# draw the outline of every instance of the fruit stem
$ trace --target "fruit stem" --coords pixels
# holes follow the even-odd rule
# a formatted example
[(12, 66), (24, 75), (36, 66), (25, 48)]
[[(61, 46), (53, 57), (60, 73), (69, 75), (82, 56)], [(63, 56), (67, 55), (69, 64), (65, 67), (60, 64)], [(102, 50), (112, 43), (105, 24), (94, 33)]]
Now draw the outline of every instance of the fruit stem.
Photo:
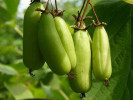
[(86, 0), (84, 0), (82, 7), (79, 13), (78, 18), (80, 17), (82, 12), (85, 5)]
[(48, 10), (49, 4), (49, 0), (48, 1), (46, 7), (46, 12)]
[(29, 73), (31, 77), (32, 77), (36, 76), (32, 73), (32, 69), (29, 69)]
[(87, 4), (86, 5), (85, 9), (82, 16), (82, 23), (84, 18), (84, 17), (87, 10), (88, 6), (90, 2), (90, 0), (88, 0)]
[(105, 84), (108, 88), (110, 84), (109, 85), (109, 80), (107, 79), (105, 79)]
[(85, 93), (81, 93), (80, 98), (82, 99), (86, 97)]
[(55, 12), (58, 13), (58, 9), (57, 0), (55, 0), (55, 8), (56, 6)]
[[(74, 25), (72, 26), (71, 27), (75, 29), (86, 30), (91, 26), (91, 24), (86, 27), (84, 27), (83, 22), (84, 22), (84, 20), (89, 19), (89, 18), (92, 18), (91, 16), (88, 16), (88, 17), (84, 18), (89, 4), (90, 4), (90, 0), (87, 0), (87, 3), (86, 3), (86, 0), (84, 0), (83, 4), (80, 11), (78, 11), (78, 16), (75, 15), (75, 14), (73, 14), (74, 19), (74, 17), (77, 23), (77, 26), (75, 25), (75, 26)], [(83, 9), (85, 7), (82, 17), (81, 17), (81, 13), (82, 13)], [(85, 4), (87, 4), (85, 5)]]
[(85, 5), (86, 0), (84, 0), (83, 4), (80, 11), (78, 11), (78, 16), (77, 18), (74, 14), (76, 20), (78, 24), (78, 27), (82, 27), (82, 19), (81, 14)]
[(93, 13), (96, 19), (97, 23), (97, 25), (100, 25), (101, 24), (97, 16), (94, 8), (92, 4), (90, 3), (89, 3), (93, 11)]

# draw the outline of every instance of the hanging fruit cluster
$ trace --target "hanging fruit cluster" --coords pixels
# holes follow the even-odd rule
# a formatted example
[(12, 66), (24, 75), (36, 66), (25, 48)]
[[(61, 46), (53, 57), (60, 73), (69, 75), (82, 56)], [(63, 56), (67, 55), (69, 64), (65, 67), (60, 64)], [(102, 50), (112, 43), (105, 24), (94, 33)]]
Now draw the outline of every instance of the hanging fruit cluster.
[[(103, 27), (107, 24), (105, 23), (100, 23), (96, 14), (94, 8), (91, 3), (90, 0), (84, 0), (83, 5), (81, 9), (78, 13), (78, 16), (74, 15), (73, 15), (76, 21), (76, 25), (72, 25), (71, 27), (75, 29), (75, 33), (72, 36), (68, 27), (66, 23), (62, 17), (64, 11), (59, 12), (57, 5), (57, 1), (55, 0), (56, 8), (55, 10), (50, 10), (48, 9), (49, 5), (49, 0), (48, 0), (45, 10), (40, 0), (34, 0), (30, 5), (26, 11), (24, 18), (24, 27), (23, 50), (23, 59), (24, 63), (29, 69), (30, 74), (33, 75), (31, 70), (36, 70), (41, 68), (45, 62), (46, 62), (51, 70), (55, 73), (59, 75), (63, 75), (67, 74), (69, 78), (70, 85), (73, 91), (77, 93), (81, 93), (81, 98), (85, 97), (85, 93), (88, 92), (91, 87), (92, 81), (92, 64), (93, 66), (93, 71), (96, 78), (100, 80), (105, 80), (106, 85), (110, 85), (108, 81), (110, 77), (112, 72), (111, 59), (109, 41), (107, 33)], [(97, 24), (93, 19), (93, 22), (95, 29), (93, 37), (93, 42), (87, 30), (92, 25), (85, 26), (83, 21), (92, 18), (89, 16), (85, 18), (84, 18), (88, 5), (90, 5), (96, 18)], [(83, 9), (85, 11), (82, 13)]]

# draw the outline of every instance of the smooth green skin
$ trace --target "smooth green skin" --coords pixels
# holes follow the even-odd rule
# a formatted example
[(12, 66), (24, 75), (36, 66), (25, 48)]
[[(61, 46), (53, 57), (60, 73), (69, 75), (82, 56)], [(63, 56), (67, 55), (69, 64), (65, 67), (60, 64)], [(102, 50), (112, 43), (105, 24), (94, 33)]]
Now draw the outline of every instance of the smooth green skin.
[(58, 33), (60, 37), (62, 43), (69, 57), (69, 61), (70, 59), (72, 69), (74, 69), (76, 65), (77, 58), (76, 57), (75, 49), (73, 39), (67, 25), (65, 21), (60, 17), (55, 17), (55, 25)]
[(111, 75), (112, 71), (111, 59), (110, 52), (110, 48), (108, 36), (106, 31), (103, 26), (99, 26), (95, 29), (94, 33), (92, 45), (92, 52), (93, 68), (94, 74), (97, 79), (102, 80), (109, 79)]
[(43, 5), (41, 3), (37, 2), (33, 2), (28, 8), (26, 11), (24, 18), (24, 24), (23, 28), (24, 26), (23, 37), (23, 61), (25, 65), (26, 66), (31, 69), (34, 70), (36, 70), (42, 67), (44, 63), (43, 56), (42, 56), (40, 51), (39, 49), (37, 35), (38, 37), (38, 23), (40, 19), (41, 14), (42, 13), (38, 11), (34, 11), (38, 8), (39, 8), (43, 9)]
[(74, 29), (69, 26), (71, 25), (67, 24), (67, 26), (72, 36), (74, 33)]
[(80, 30), (76, 32), (73, 37), (74, 41), (75, 47), (77, 58), (77, 63), (75, 69), (72, 70), (72, 71), (75, 75), (74, 74), (74, 79), (69, 79), (71, 88), (72, 88), (72, 90), (78, 93), (84, 93), (88, 91), (90, 89), (91, 85), (91, 78), (92, 80), (91, 76), (92, 77), (91, 73), (92, 75), (91, 68), (91, 51), (90, 40), (88, 36), (88, 33), (89, 32)]
[(63, 46), (58, 33), (56, 29), (56, 28), (53, 16), (49, 13), (50, 14), (43, 13), (40, 19), (39, 28), (39, 32), (38, 37), (40, 49), (48, 65), (54, 73), (61, 75), (63, 75), (69, 73), (71, 69), (71, 64), (68, 56)]

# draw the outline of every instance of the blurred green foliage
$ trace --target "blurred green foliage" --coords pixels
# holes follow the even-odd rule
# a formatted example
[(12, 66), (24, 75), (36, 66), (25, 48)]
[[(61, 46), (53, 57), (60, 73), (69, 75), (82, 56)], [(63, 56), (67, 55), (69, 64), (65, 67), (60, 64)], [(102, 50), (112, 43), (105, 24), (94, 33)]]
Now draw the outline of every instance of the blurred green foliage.
[[(18, 11), (18, 7), (20, 3), (20, 0), (0, 0), (0, 100), (15, 100), (35, 98), (46, 98), (60, 100), (80, 100), (80, 95), (73, 92), (69, 85), (67, 76), (58, 76), (52, 73), (48, 67), (46, 63), (42, 69), (33, 72), (36, 76), (32, 78), (28, 73), (28, 69), (24, 65), (22, 59), (23, 55), (22, 52), (23, 46), (22, 48), (23, 26), (23, 18), (18, 17), (19, 12)], [(104, 21), (108, 23), (108, 25), (106, 28), (109, 33), (109, 39), (110, 37), (112, 55), (113, 69), (113, 73), (112, 77), (110, 81), (112, 85), (108, 88), (106, 88), (103, 83), (98, 81), (93, 77), (93, 83), (92, 88), (87, 94), (86, 100), (133, 100), (133, 95), (132, 97), (133, 89), (132, 85), (133, 83), (133, 66), (130, 64), (131, 60), (130, 51), (130, 41), (131, 35), (130, 31), (133, 32), (131, 29), (133, 21), (133, 13), (132, 9), (132, 5), (126, 3), (120, 0), (106, 0), (103, 2), (97, 3), (102, 0), (91, 0), (94, 5), (96, 4), (96, 11), (101, 21)], [(76, 14), (80, 9), (82, 2), (81, 0), (77, 0), (69, 1), (62, 2), (62, 0), (58, 0), (59, 8), (65, 10), (63, 17), (69, 25), (75, 24), (75, 21), (71, 14)], [(92, 36), (94, 28), (90, 28), (89, 31)], [(91, 21), (86, 21), (86, 24), (91, 23)], [(92, 16), (92, 11), (88, 14)], [(90, 12), (90, 6), (88, 10)], [(73, 30), (72, 31), (73, 34)]]

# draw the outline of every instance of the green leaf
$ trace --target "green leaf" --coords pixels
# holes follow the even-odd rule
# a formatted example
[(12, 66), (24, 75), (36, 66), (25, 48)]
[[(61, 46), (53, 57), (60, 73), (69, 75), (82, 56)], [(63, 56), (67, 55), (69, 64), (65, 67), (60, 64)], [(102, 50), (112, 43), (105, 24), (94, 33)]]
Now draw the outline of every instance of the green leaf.
[(30, 84), (29, 86), (28, 84), (28, 87), (32, 92), (34, 96), (34, 98), (46, 98), (46, 94), (44, 92), (42, 88), (37, 88), (34, 86)]
[(52, 81), (53, 77), (53, 72), (48, 72), (43, 80), (42, 78), (41, 80), (43, 83), (43, 84), (47, 85)]
[[(127, 98), (128, 97), (131, 99), (129, 100), (133, 100), (133, 94), (132, 96), (133, 92), (133, 70), (131, 68), (129, 75), (127, 86), (127, 90), (129, 91), (126, 91), (126, 95), (123, 96)], [(128, 95), (128, 96), (127, 97), (127, 95)], [(124, 100), (124, 99), (123, 98), (123, 100)]]
[(59, 89), (55, 89), (49, 86), (47, 86), (43, 84), (41, 84), (42, 88), (47, 95), (47, 98), (59, 100), (70, 100), (68, 96), (67, 98), (67, 96), (62, 90), (58, 88)]
[(21, 84), (16, 84), (10, 85), (6, 83), (4, 84), (5, 86), (11, 93), (15, 99), (16, 100), (29, 99), (34, 98), (33, 94), (31, 92), (25, 85)]
[(8, 10), (11, 14), (15, 14), (17, 11), (18, 5), (20, 0), (4, 0), (6, 4)]
[(12, 68), (14, 68), (20, 73), (22, 74), (20, 75), (27, 74), (28, 73), (28, 69), (24, 64), (22, 59), (17, 59), (19, 60), (13, 61), (15, 62), (10, 65), (14, 67)]
[(130, 98), (129, 91), (127, 87), (122, 98), (122, 100), (133, 100), (131, 99)]
[[(11, 14), (5, 9), (0, 6), (0, 24), (3, 24), (4, 23), (10, 20), (11, 20)], [(0, 26), (1, 26), (2, 25), (0, 25)]]
[(8, 65), (6, 65), (0, 64), (0, 73), (10, 75), (17, 75), (18, 73), (15, 69)]
[[(63, 84), (63, 83), (61, 83), (64, 79), (64, 82), (64, 86), (66, 82), (68, 82), (65, 77), (62, 77), (60, 80), (60, 77), (54, 74), (54, 76), (51, 82), (49, 84), (51, 85), (46, 85), (42, 83), (41, 84), (42, 88), (47, 96), (47, 98), (61, 100), (70, 100), (69, 95), (65, 92), (61, 86), (61, 84)], [(70, 88), (69, 85), (64, 88)]]
[(35, 74), (34, 79), (39, 80), (44, 84), (46, 85), (50, 85), (48, 84), (52, 81), (54, 74), (53, 76), (53, 72), (48, 68), (48, 66), (46, 62), (43, 67), (38, 70), (33, 71), (34, 76)]
[[(104, 84), (104, 82), (98, 81), (94, 78), (91, 90), (86, 94), (87, 96), (85, 100), (121, 100), (123, 96), (124, 91), (125, 91), (128, 78), (129, 70), (130, 70), (131, 58), (130, 56), (131, 54), (130, 50), (131, 48), (130, 44), (131, 40), (131, 31), (130, 33), (131, 27), (130, 25), (131, 21), (131, 9), (132, 11), (131, 5), (128, 4), (120, 0), (106, 0), (95, 5), (95, 9), (100, 21), (107, 22), (108, 25), (105, 27), (109, 37), (110, 41), (111, 50), (112, 64), (112, 75), (110, 79), (110, 86), (107, 88)], [(94, 30), (94, 28), (89, 29), (89, 31), (92, 37)], [(93, 15), (91, 10), (91, 12), (87, 15)], [(88, 24), (88, 21), (86, 21), (86, 24)], [(94, 15), (93, 18), (95, 18)]]

